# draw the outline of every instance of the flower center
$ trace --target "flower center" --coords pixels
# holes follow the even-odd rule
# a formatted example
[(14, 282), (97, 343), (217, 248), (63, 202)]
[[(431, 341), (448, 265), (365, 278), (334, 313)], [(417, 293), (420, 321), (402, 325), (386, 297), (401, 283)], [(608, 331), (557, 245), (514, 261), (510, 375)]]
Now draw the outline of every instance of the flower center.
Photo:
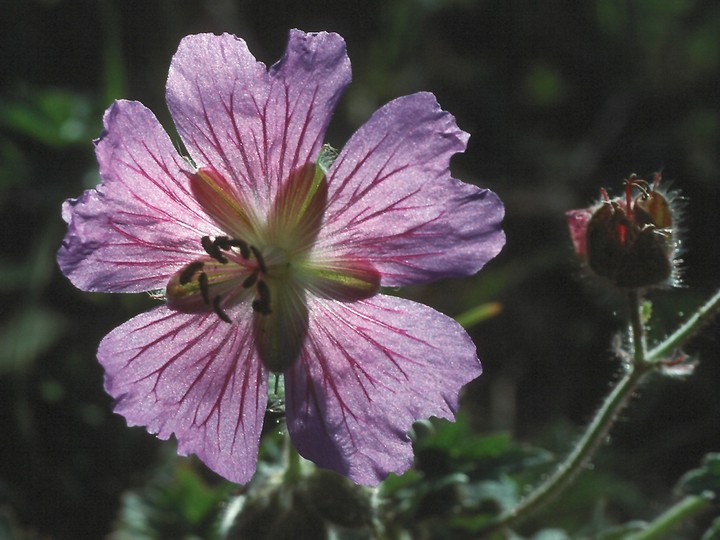
[(354, 301), (374, 295), (379, 290), (380, 276), (369, 262), (349, 255), (321, 254), (314, 251), (328, 196), (326, 173), (335, 153), (323, 149), (316, 164), (306, 164), (294, 170), (279, 188), (266, 215), (260, 217), (258, 204), (251, 204), (223, 176), (213, 169), (203, 167), (189, 177), (191, 191), (203, 208), (225, 235), (217, 236), (203, 236), (199, 242), (205, 254), (190, 262), (173, 275), (165, 289), (169, 308), (188, 313), (214, 312), (223, 322), (231, 323), (230, 308), (249, 301), (253, 312), (252, 329), (259, 354), (266, 366), (273, 372), (283, 372), (298, 358), (309, 327), (308, 294), (341, 301)]
[(265, 280), (268, 274), (268, 266), (260, 249), (240, 239), (231, 238), (227, 236), (218, 236), (213, 239), (208, 236), (202, 236), (200, 244), (208, 256), (190, 262), (171, 278), (165, 291), (170, 308), (185, 312), (200, 312), (212, 309), (222, 321), (230, 323), (231, 319), (224, 310), (224, 306), (235, 301), (247, 291), (254, 290), (255, 297), (252, 303), (253, 310), (262, 315), (268, 315), (272, 312), (270, 290)]

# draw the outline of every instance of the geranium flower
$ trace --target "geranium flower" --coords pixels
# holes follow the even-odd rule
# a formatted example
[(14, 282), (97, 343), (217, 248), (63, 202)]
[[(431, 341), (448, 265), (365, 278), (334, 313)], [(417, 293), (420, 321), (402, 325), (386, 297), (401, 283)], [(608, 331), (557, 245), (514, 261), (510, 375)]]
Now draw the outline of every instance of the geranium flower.
[(449, 172), (450, 155), (464, 150), (468, 138), (428, 92), (395, 99), (375, 113), (336, 156), (321, 144), (337, 101), (350, 80), (350, 64), (340, 35), (292, 31), (284, 57), (268, 70), (250, 54), (244, 41), (230, 35), (197, 35), (184, 38), (170, 65), (166, 101), (190, 158), (181, 156), (153, 114), (139, 102), (117, 101), (105, 112), (103, 133), (95, 145), (103, 183), (62, 207), (69, 230), (57, 257), (62, 270), (77, 287), (89, 291), (115, 292), (164, 291), (165, 304), (130, 320), (107, 335), (99, 345), (98, 358), (105, 370), (105, 387), (130, 425), (141, 425), (164, 440), (175, 434), (180, 454), (196, 453), (214, 471), (239, 484), (250, 480), (255, 470), (270, 371), (284, 374), (287, 428), (300, 455), (363, 484), (375, 485), (391, 472), (402, 473), (412, 464), (412, 447), (407, 432), (415, 420), (432, 416), (453, 419), (461, 387), (482, 373), (472, 341), (457, 323), (427, 306), (378, 292), (382, 286), (398, 286), (475, 273), (503, 247), (502, 204), (492, 192), (453, 180)]

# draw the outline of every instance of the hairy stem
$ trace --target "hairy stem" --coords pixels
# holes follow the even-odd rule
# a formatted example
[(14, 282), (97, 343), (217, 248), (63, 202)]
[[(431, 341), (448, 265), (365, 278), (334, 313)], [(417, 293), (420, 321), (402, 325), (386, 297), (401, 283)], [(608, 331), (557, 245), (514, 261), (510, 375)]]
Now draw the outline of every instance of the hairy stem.
[[(642, 298), (637, 290), (627, 292), (630, 311), (630, 333), (632, 349), (631, 361), (627, 363), (625, 373), (607, 397), (573, 450), (557, 470), (515, 507), (503, 513), (479, 531), (485, 533), (517, 524), (541, 508), (557, 496), (572, 482), (592, 456), (608, 433), (619, 413), (627, 404), (634, 391), (648, 373), (656, 369), (660, 361), (677, 350), (720, 310), (720, 290), (711, 298), (675, 332), (660, 344), (648, 352), (646, 343), (645, 328), (642, 313)], [(677, 521), (692, 512), (698, 512), (708, 503), (701, 497), (697, 500), (689, 497), (670, 509), (654, 523), (664, 531)], [(636, 536), (634, 540), (649, 539), (657, 536)]]
[(486, 528), (487, 532), (516, 524), (535, 512), (558, 496), (564, 488), (568, 486), (581, 471), (584, 466), (604, 439), (618, 414), (623, 408), (647, 371), (646, 369), (630, 367), (606, 399), (571, 453), (552, 475), (514, 508), (502, 514)]
[(630, 536), (627, 540), (651, 540), (665, 537), (669, 533), (671, 529), (683, 522), (697, 515), (709, 507), (712, 501), (712, 497), (699, 495), (689, 495), (667, 510), (652, 522), (645, 527), (642, 532)]
[(630, 311), (630, 329), (633, 352), (633, 361), (627, 364), (624, 375), (606, 398), (572, 451), (554, 473), (550, 476), (515, 507), (505, 512), (487, 526), (483, 532), (488, 532), (519, 523), (554, 499), (574, 480), (605, 438), (619, 413), (626, 405), (633, 393), (644, 377), (654, 367), (646, 361), (645, 333), (641, 309), (641, 299), (638, 291), (630, 291), (628, 295)]
[(628, 292), (628, 297), (633, 356), (633, 362), (635, 366), (643, 365), (646, 361), (647, 349), (645, 333), (645, 327), (642, 314), (642, 299), (638, 290), (634, 289)]
[(647, 355), (647, 362), (656, 362), (664, 359), (671, 355), (708, 322), (720, 311), (720, 289), (713, 296), (690, 317), (672, 334), (661, 343), (650, 351)]

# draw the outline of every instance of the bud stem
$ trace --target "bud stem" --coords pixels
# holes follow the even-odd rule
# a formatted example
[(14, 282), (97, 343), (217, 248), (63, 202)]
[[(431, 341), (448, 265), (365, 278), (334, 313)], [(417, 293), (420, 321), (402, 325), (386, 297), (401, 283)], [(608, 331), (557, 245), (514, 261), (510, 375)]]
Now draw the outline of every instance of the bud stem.
[(634, 288), (628, 292), (628, 300), (629, 306), (631, 335), (632, 339), (633, 357), (633, 361), (636, 367), (641, 366), (646, 363), (647, 347), (645, 333), (645, 327), (642, 314), (642, 299), (639, 290)]
[(658, 362), (670, 356), (717, 314), (720, 310), (720, 289), (713, 296), (690, 317), (672, 334), (661, 343), (650, 351), (647, 356), (647, 362)]
[[(643, 320), (641, 294), (635, 289), (628, 293), (630, 312), (630, 328), (632, 340), (632, 362), (627, 363), (624, 375), (606, 398), (575, 447), (556, 471), (537, 487), (515, 507), (504, 512), (478, 532), (482, 534), (515, 525), (528, 517), (558, 496), (579, 474), (603, 441), (616, 419), (646, 375), (660, 365), (660, 360), (672, 354), (720, 310), (720, 290), (677, 330), (662, 343), (648, 352), (646, 348), (645, 326)], [(639, 536), (636, 538), (654, 538), (655, 536)], [(675, 508), (683, 504), (682, 500)], [(691, 500), (688, 504), (698, 502)]]
[(622, 410), (648, 370), (647, 368), (636, 369), (635, 365), (630, 365), (622, 378), (605, 400), (574, 449), (552, 475), (534, 490), (515, 507), (503, 513), (493, 522), (486, 527), (482, 532), (488, 532), (519, 523), (551, 501), (561, 493), (577, 476), (606, 436), (618, 414)]

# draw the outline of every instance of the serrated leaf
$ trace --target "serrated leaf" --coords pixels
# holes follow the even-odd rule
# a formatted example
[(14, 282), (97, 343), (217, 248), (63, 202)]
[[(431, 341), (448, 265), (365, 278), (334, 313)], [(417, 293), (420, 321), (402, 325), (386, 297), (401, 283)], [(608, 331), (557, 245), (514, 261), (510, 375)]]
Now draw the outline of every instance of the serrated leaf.
[(434, 430), (429, 432), (418, 444), (418, 448), (428, 448), (441, 449), (456, 457), (478, 458), (487, 457), (497, 457), (503, 455), (511, 444), (511, 437), (506, 433), (502, 433), (480, 436), (472, 431), (464, 415), (459, 415), (456, 422), (438, 421), (433, 422)]
[(471, 505), (480, 507), (491, 501), (497, 504), (498, 509), (502, 511), (507, 510), (517, 505), (519, 501), (518, 485), (508, 477), (504, 477), (497, 481), (483, 481), (469, 485), (465, 488), (464, 492), (467, 496)]
[(426, 435), (418, 439), (416, 446), (416, 458), (422, 459), (423, 453), (434, 452), (433, 460), (436, 462), (445, 454), (449, 461), (448, 465), (456, 469), (464, 464), (468, 466), (460, 469), (467, 473), (469, 468), (480, 471), (491, 469), (499, 473), (524, 470), (551, 462), (551, 454), (544, 450), (514, 443), (509, 433), (499, 433), (480, 435), (473, 431), (464, 415), (459, 415), (456, 422), (440, 421), (433, 421), (434, 430), (430, 430)]

